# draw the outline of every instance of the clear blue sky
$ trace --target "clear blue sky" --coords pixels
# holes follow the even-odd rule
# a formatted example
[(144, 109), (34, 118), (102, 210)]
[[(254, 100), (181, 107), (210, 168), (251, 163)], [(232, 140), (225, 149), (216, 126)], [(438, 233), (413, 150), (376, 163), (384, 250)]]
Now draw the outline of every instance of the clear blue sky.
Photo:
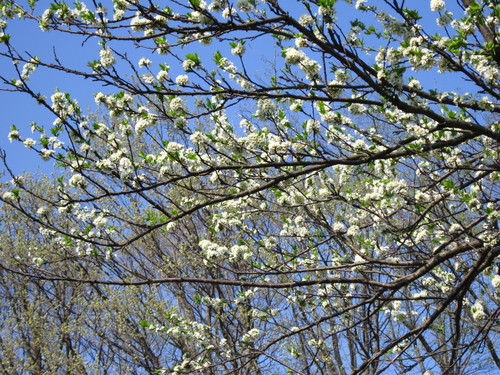
[[(13, 20), (8, 23), (7, 33), (12, 35), (11, 42), (24, 57), (28, 53), (33, 56), (37, 56), (46, 62), (53, 62), (56, 56), (65, 66), (86, 71), (91, 71), (86, 65), (89, 60), (98, 58), (97, 38), (89, 39), (86, 44), (82, 47), (82, 38), (55, 32), (42, 32), (34, 22)], [(18, 142), (9, 142), (7, 136), (10, 130), (10, 126), (14, 124), (20, 129), (22, 136), (30, 137), (30, 131), (27, 125), (34, 121), (41, 125), (51, 125), (55, 117), (35, 102), (32, 98), (25, 94), (12, 92), (0, 91), (0, 148), (7, 152), (7, 160), (10, 166), (17, 174), (23, 170), (35, 171), (39, 168), (46, 173), (53, 170), (52, 161), (44, 162)], [(77, 99), (83, 109), (94, 105), (92, 94), (99, 91), (99, 86), (89, 80), (85, 80), (71, 75), (40, 67), (31, 77), (30, 84), (35, 92), (40, 92), (49, 98), (56, 88), (65, 92), (70, 92), (73, 97)], [(0, 57), (0, 68), (2, 75), (15, 78), (14, 65), (4, 57)], [(1, 51), (5, 51), (5, 46), (0, 46)], [(5, 88), (5, 84), (1, 83), (0, 88)], [(22, 69), (23, 62), (18, 67)]]
[[(56, 55), (65, 66), (90, 72), (90, 68), (86, 66), (88, 61), (98, 58), (98, 38), (89, 38), (82, 47), (82, 38), (56, 32), (41, 32), (35, 22), (11, 20), (6, 32), (12, 35), (12, 43), (19, 48), (19, 52), (23, 53), (27, 52), (34, 56), (39, 56), (44, 62), (53, 62)], [(16, 174), (24, 169), (34, 171), (41, 167), (43, 172), (50, 172), (52, 168), (52, 162), (43, 162), (18, 142), (10, 143), (7, 137), (11, 125), (15, 124), (20, 130), (23, 136), (29, 136), (28, 124), (35, 121), (39, 124), (50, 125), (55, 118), (45, 110), (35, 104), (34, 100), (23, 94), (0, 91), (0, 148), (7, 152), (7, 160)], [(65, 92), (70, 92), (73, 98), (77, 99), (83, 109), (95, 109), (92, 93), (100, 91), (108, 92), (112, 89), (102, 88), (89, 80), (85, 80), (64, 73), (52, 71), (48, 69), (40, 68), (32, 76), (31, 83), (35, 90), (49, 97), (56, 88)], [(431, 27), (433, 32), (444, 31), (436, 26), (435, 19), (437, 14), (430, 11), (428, 0), (411, 2), (407, 6), (416, 7), (424, 18), (420, 21), (426, 27)], [(454, 86), (462, 84), (453, 80), (446, 80), (444, 76), (439, 76), (428, 74), (422, 80), (422, 73), (418, 75), (422, 83), (427, 84), (432, 88), (441, 88), (445, 85), (451, 84), (450, 90), (458, 90)], [(261, 46), (252, 46), (247, 44), (247, 48), (252, 52), (245, 55), (246, 60), (251, 57), (255, 61), (248, 66), (256, 65), (257, 60), (261, 66), (261, 56), (269, 55), (269, 51), (263, 51)], [(13, 66), (6, 58), (0, 57), (0, 70), (2, 74), (14, 76)], [(128, 47), (128, 54), (134, 56), (137, 51), (130, 43)], [(163, 58), (145, 55), (156, 63), (162, 62)], [(339, 23), (343, 22), (342, 9), (338, 9)], [(345, 4), (339, 2), (340, 8), (345, 8)], [(460, 10), (456, 8), (453, 11), (460, 15)], [(0, 51), (4, 50), (5, 46), (0, 46)], [(213, 47), (214, 52), (219, 47)], [(0, 83), (0, 88), (6, 87)], [(345, 17), (344, 22), (350, 17)], [(137, 59), (142, 56), (137, 55)]]

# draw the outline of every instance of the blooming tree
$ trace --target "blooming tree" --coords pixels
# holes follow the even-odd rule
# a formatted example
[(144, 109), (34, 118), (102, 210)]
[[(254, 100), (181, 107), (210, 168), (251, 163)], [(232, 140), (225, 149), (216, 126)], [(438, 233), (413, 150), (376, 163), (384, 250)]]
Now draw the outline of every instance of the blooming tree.
[[(499, 195), (500, 164), (499, 5), (493, 0), (430, 1), (413, 10), (404, 1), (338, 0), (171, 0), (167, 7), (140, 0), (115, 0), (110, 4), (53, 2), (45, 11), (35, 0), (24, 4), (0, 0), (1, 60), (14, 62), (14, 77), (0, 72), (4, 89), (25, 93), (53, 115), (52, 126), (13, 126), (8, 138), (60, 167), (50, 188), (42, 191), (27, 177), (12, 174), (12, 181), (2, 186), (6, 228), (1, 267), (13, 280), (36, 280), (46, 294), (55, 285), (85, 290), (87, 297), (67, 313), (76, 315), (60, 346), (68, 348), (68, 336), (95, 340), (95, 335), (81, 329), (85, 317), (99, 311), (112, 326), (114, 317), (104, 308), (85, 309), (88, 300), (119, 312), (115, 349), (131, 364), (127, 371), (113, 355), (100, 357), (97, 343), (85, 347), (94, 354), (83, 354), (72, 344), (78, 372), (111, 360), (110, 371), (219, 374), (234, 373), (259, 374), (286, 373), (300, 374), (463, 373), (500, 368)], [(52, 58), (35, 57), (16, 44), (16, 34), (8, 35), (9, 23), (36, 23), (42, 31), (75, 37), (86, 46), (99, 41), (85, 69), (63, 64), (55, 52)], [(71, 92), (36, 87), (35, 77), (43, 72), (56, 71), (93, 81), (100, 89), (93, 96), (96, 108), (85, 111)], [(28, 225), (33, 239), (19, 242), (18, 235)], [(11, 363), (20, 352), (0, 346)], [(128, 331), (138, 345), (122, 344)], [(131, 303), (129, 307), (116, 305), (117, 295)], [(113, 349), (102, 328), (98, 337)], [(45, 357), (40, 355), (37, 369), (43, 369)]]

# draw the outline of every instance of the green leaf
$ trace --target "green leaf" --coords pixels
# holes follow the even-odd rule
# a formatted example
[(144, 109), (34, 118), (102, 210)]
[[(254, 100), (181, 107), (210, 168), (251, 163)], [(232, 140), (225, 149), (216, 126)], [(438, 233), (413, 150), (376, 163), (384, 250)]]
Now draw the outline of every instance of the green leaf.
[(357, 19), (353, 20), (355, 21), (350, 21), (351, 26), (354, 27), (358, 27), (363, 30), (366, 28), (365, 24), (359, 20)]
[(200, 64), (200, 62), (201, 62), (198, 54), (196, 53), (190, 53), (185, 56), (186, 58), (187, 59), (196, 63), (196, 64)]
[(420, 20), (422, 18), (419, 14), (417, 10), (405, 8), (403, 11), (406, 17), (410, 19), (416, 20)]
[(337, 0), (318, 0), (318, 5), (321, 6), (328, 8), (332, 8), (335, 5), (336, 1)]
[(442, 186), (446, 189), (453, 189), (455, 187), (455, 183), (451, 180), (446, 180), (442, 182)]
[(223, 58), (222, 55), (223, 54), (219, 52), (221, 51), (215, 51), (213, 59), (216, 64), (219, 65), (221, 62)]
[(10, 34), (4, 34), (0, 36), (0, 43), (8, 43), (9, 40), (11, 36)]
[(482, 6), (475, 1), (471, 1), (467, 11), (471, 16), (473, 15), (480, 14), (482, 11)]

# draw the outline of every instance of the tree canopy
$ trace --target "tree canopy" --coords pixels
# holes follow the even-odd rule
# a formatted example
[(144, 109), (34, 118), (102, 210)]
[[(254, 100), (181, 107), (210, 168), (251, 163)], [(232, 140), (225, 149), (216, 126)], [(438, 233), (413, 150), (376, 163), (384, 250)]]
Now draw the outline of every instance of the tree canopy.
[[(50, 117), (12, 125), (8, 139), (24, 144), (31, 156), (55, 165), (52, 175), (14, 174), (4, 156), (6, 177), (1, 187), (0, 294), (0, 372), (7, 374), (189, 374), (462, 374), (500, 371), (500, 229), (500, 123), (499, 119), (500, 7), (496, 0), (408, 2), (401, 0), (171, 0), (164, 5), (142, 0), (115, 0), (104, 3), (15, 1), (0, 0), (0, 63), (11, 67), (0, 72), (1, 91), (25, 94)], [(34, 55), (11, 30), (20, 24), (58, 37), (45, 56)], [(65, 79), (75, 80), (74, 91), (61, 91)], [(62, 77), (40, 85), (37, 76)], [(69, 48), (78, 58), (61, 58)]]

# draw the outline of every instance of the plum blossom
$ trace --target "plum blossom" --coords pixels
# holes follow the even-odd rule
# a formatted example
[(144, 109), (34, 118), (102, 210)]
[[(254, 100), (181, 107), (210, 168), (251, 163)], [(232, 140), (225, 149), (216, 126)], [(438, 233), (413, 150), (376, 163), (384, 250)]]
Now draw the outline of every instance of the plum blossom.
[(495, 275), (492, 280), (492, 284), (495, 289), (500, 289), (500, 275)]
[(445, 7), (445, 2), (442, 0), (431, 0), (430, 2), (430, 6), (431, 10), (437, 12), (442, 11)]
[(23, 142), (24, 146), (28, 148), (31, 148), (36, 145), (36, 140), (35, 140), (31, 138), (26, 138)]
[(162, 70), (158, 72), (156, 78), (159, 82), (163, 82), (167, 80), (169, 77), (169, 73), (167, 71), (163, 70)]
[(236, 8), (241, 11), (244, 12), (251, 12), (254, 8), (254, 7), (249, 0), (238, 0), (236, 4)]
[(84, 177), (80, 174), (76, 174), (72, 176), (69, 181), (69, 185), (73, 186), (74, 187), (85, 187), (87, 184), (87, 182)]
[(471, 307), (472, 315), (474, 321), (480, 321), (486, 318), (486, 314), (484, 310), (484, 307), (481, 301), (477, 300)]
[(141, 58), (138, 63), (138, 66), (141, 67), (146, 67), (151, 65), (152, 63), (152, 61), (146, 58)]
[(100, 63), (102, 67), (107, 68), (111, 68), (116, 62), (116, 60), (111, 50), (112, 49), (107, 48), (106, 49), (102, 49), (99, 51), (100, 55)]
[(242, 56), (245, 52), (246, 51), (246, 47), (241, 43), (239, 43), (231, 49), (231, 53), (238, 56)]
[(307, 58), (304, 52), (298, 50), (294, 48), (287, 48), (285, 52), (285, 61), (287, 64), (296, 65), (303, 61)]
[(5, 201), (11, 201), (11, 202), (16, 200), (17, 198), (17, 196), (12, 192), (8, 192), (10, 191), (3, 193), (2, 198)]
[(314, 19), (311, 15), (307, 14), (303, 14), (305, 15), (300, 16), (299, 21), (300, 25), (303, 26), (309, 26), (314, 24)]
[(185, 109), (185, 105), (184, 100), (180, 97), (174, 97), (170, 102), (170, 108), (175, 112), (183, 112)]
[(9, 141), (12, 142), (14, 140), (20, 139), (20, 135), (18, 130), (11, 130), (13, 131), (9, 132), (8, 137)]
[(176, 77), (176, 84), (180, 86), (183, 86), (188, 84), (189, 82), (189, 77), (186, 75), (180, 75)]
[(245, 334), (242, 338), (241, 340), (244, 344), (248, 344), (253, 342), (259, 336), (260, 332), (261, 331), (257, 328), (253, 328)]

